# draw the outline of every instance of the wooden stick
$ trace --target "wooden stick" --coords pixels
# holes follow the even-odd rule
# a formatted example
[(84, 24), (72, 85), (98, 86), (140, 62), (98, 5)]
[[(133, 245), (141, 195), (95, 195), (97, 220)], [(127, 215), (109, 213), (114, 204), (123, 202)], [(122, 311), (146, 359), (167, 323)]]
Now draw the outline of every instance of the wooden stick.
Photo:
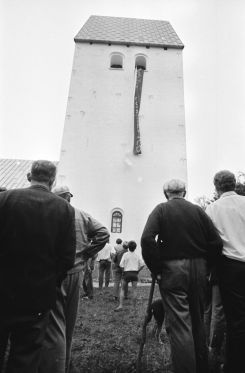
[(140, 373), (141, 361), (142, 356), (145, 343), (146, 339), (146, 329), (148, 321), (150, 315), (152, 302), (154, 291), (156, 279), (154, 275), (152, 274), (151, 273), (152, 279), (149, 296), (148, 301), (147, 309), (142, 329), (142, 333), (140, 346), (137, 360), (136, 365), (136, 373)]

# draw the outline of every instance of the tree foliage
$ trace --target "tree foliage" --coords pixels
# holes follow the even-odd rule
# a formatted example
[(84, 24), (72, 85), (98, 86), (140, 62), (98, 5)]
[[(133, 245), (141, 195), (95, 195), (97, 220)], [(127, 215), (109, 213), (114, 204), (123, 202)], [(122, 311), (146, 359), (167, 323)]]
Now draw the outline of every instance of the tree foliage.
[[(205, 210), (206, 210), (207, 206), (211, 203), (218, 199), (216, 192), (215, 191), (212, 197), (208, 197), (204, 195), (200, 196), (195, 198), (195, 202), (202, 208)], [(235, 191), (237, 194), (245, 196), (245, 172), (239, 172), (237, 177), (236, 188), (235, 186)]]

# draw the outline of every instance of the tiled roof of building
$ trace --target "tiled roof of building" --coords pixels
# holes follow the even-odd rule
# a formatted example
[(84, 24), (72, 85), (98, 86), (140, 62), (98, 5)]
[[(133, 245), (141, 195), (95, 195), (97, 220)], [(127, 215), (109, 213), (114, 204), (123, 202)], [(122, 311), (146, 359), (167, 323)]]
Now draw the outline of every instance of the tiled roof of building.
[(138, 45), (160, 47), (176, 48), (183, 49), (184, 45), (181, 41), (171, 25), (168, 21), (143, 19), (101, 16), (90, 16), (90, 17), (75, 37), (75, 42), (87, 42), (119, 44)]
[[(31, 166), (33, 162), (32, 160), (7, 159), (0, 159), (0, 187), (4, 187), (8, 189), (23, 188), (30, 186), (30, 184), (28, 181), (26, 176), (29, 171), (30, 173)], [(58, 162), (53, 162), (57, 165)]]

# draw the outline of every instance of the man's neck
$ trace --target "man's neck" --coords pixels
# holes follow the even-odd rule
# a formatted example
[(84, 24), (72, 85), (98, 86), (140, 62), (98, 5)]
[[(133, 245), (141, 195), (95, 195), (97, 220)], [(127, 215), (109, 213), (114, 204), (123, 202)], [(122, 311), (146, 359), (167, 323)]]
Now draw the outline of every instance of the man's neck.
[(48, 185), (50, 184), (46, 182), (37, 181), (33, 180), (31, 180), (31, 186), (39, 186), (37, 185), (42, 186), (44, 187), (50, 191), (52, 186)]
[(168, 200), (177, 199), (184, 199), (184, 197), (179, 195), (172, 195), (170, 196), (169, 196)]

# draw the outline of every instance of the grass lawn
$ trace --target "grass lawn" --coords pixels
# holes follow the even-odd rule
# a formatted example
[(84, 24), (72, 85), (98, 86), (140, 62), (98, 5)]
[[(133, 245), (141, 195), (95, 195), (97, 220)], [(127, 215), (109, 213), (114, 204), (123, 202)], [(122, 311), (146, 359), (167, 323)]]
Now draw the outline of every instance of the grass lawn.
[[(94, 300), (80, 300), (79, 313), (75, 330), (72, 354), (73, 365), (82, 373), (131, 373), (135, 372), (135, 364), (137, 359), (141, 338), (143, 321), (145, 316), (150, 287), (148, 286), (142, 286), (137, 288), (138, 301), (135, 310), (133, 307), (129, 291), (129, 299), (125, 301), (125, 307), (123, 311), (119, 312), (113, 312), (118, 303), (113, 300), (112, 288), (104, 289), (101, 294), (97, 287), (94, 292)], [(151, 333), (154, 323), (153, 319), (147, 328), (147, 336), (142, 359), (141, 371), (146, 373), (161, 372), (172, 373), (169, 357), (170, 353), (169, 344), (164, 329), (161, 336), (164, 345), (162, 345), (154, 339)], [(154, 298), (159, 298), (159, 293), (156, 285)]]

